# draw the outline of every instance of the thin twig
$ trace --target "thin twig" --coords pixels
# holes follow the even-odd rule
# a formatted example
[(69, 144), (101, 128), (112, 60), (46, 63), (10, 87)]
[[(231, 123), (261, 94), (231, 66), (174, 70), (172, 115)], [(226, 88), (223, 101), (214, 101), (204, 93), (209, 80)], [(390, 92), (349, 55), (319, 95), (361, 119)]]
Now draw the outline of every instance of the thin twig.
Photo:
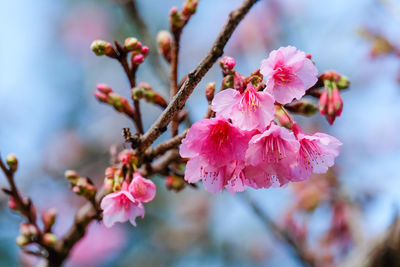
[(247, 193), (241, 193), (240, 195), (245, 202), (250, 206), (254, 213), (262, 222), (268, 230), (271, 230), (274, 235), (287, 244), (291, 247), (294, 253), (298, 259), (302, 262), (304, 266), (315, 267), (316, 265), (314, 261), (307, 255), (307, 251), (296, 243), (295, 239), (286, 231), (277, 225), (253, 200), (249, 197)]
[(149, 160), (151, 160), (158, 156), (159, 156), (171, 149), (174, 148), (180, 144), (183, 138), (185, 138), (186, 134), (187, 134), (187, 130), (180, 134), (160, 144), (153, 148), (149, 148), (145, 153), (145, 158)]
[(141, 150), (145, 150), (159, 137), (175, 115), (184, 105), (187, 99), (193, 91), (196, 86), (223, 53), (224, 48), (229, 39), (240, 22), (245, 16), (251, 8), (258, 0), (245, 0), (240, 7), (231, 13), (230, 14), (228, 19), (222, 30), (219, 34), (212, 47), (206, 56), (198, 66), (197, 68), (188, 74), (188, 79), (186, 80), (168, 106), (147, 132), (143, 135), (141, 143)]

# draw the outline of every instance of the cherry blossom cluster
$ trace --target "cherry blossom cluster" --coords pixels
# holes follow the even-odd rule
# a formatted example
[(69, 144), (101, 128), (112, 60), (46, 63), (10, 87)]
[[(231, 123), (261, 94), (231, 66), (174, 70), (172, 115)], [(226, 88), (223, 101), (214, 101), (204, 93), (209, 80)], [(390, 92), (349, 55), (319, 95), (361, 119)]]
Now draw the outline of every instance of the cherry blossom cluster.
[(119, 154), (120, 166), (116, 167), (110, 167), (106, 169), (105, 176), (104, 187), (107, 194), (102, 200), (100, 205), (103, 212), (103, 222), (106, 227), (110, 227), (117, 222), (125, 222), (129, 221), (132, 225), (136, 226), (135, 218), (139, 216), (143, 218), (145, 214), (145, 210), (143, 204), (151, 201), (154, 199), (156, 192), (155, 184), (150, 180), (142, 177), (142, 175), (136, 169), (137, 160), (131, 150), (124, 150)]
[[(260, 70), (253, 73), (250, 77), (246, 78), (235, 72), (233, 76), (232, 88), (223, 88), (212, 100), (211, 108), (215, 113), (215, 118), (206, 118), (194, 124), (190, 129), (180, 148), (180, 155), (184, 158), (188, 158), (185, 173), (185, 180), (191, 183), (195, 183), (202, 180), (206, 190), (215, 193), (225, 189), (232, 193), (243, 191), (248, 187), (257, 188), (264, 188), (284, 186), (290, 182), (304, 181), (313, 173), (324, 173), (334, 164), (334, 160), (339, 154), (340, 141), (333, 137), (323, 133), (305, 134), (299, 126), (284, 109), (284, 105), (290, 103), (295, 99), (300, 100), (305, 94), (307, 89), (311, 88), (317, 81), (317, 70), (313, 63), (304, 53), (291, 46), (280, 48), (271, 52), (268, 58), (262, 61)], [(289, 121), (288, 128), (279, 125), (275, 120), (275, 107), (283, 110)], [(233, 59), (225, 58), (221, 61), (221, 66), (226, 74), (232, 70), (235, 64)], [(222, 85), (229, 84), (229, 75), (226, 75)]]

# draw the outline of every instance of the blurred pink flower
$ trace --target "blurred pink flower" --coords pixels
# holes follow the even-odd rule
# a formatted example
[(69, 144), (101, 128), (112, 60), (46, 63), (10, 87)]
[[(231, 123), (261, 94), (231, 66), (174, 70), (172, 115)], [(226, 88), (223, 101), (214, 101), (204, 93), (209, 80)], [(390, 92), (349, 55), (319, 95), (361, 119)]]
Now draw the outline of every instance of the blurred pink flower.
[(221, 117), (211, 119), (204, 119), (194, 124), (190, 129), (180, 148), (180, 155), (184, 158), (190, 158), (187, 164), (185, 174), (185, 180), (192, 183), (202, 180), (207, 191), (216, 193), (225, 188), (232, 193), (245, 190), (246, 179), (242, 171), (244, 167), (245, 153), (251, 136), (250, 132), (244, 131), (234, 126), (225, 119)]
[(325, 173), (328, 169), (330, 167), (334, 165), (334, 160), (339, 154), (339, 146), (343, 144), (335, 138), (327, 134), (321, 133), (316, 133), (312, 135), (304, 134), (299, 125), (295, 123), (293, 126), (293, 131), (296, 137), (300, 144), (299, 155), (299, 162), (297, 168), (294, 169), (297, 174), (296, 175), (305, 179), (306, 179), (310, 176), (312, 172), (317, 173)]
[(252, 130), (256, 129), (263, 131), (274, 117), (274, 100), (270, 94), (266, 92), (257, 92), (253, 85), (249, 83), (245, 91), (241, 94), (238, 90), (232, 89), (226, 89), (218, 93), (214, 98), (212, 102), (212, 108), (216, 113), (217, 116), (221, 116), (227, 119), (231, 119), (235, 125), (244, 130)]
[(111, 260), (126, 243), (126, 235), (123, 229), (118, 227), (107, 228), (102, 224), (96, 223), (92, 223), (89, 227), (85, 237), (76, 244), (72, 250), (66, 266), (98, 266), (106, 260)]
[(298, 180), (297, 177), (293, 176), (290, 168), (295, 165), (297, 161), (297, 157), (300, 145), (296, 139), (292, 132), (283, 127), (278, 126), (275, 124), (271, 124), (269, 128), (264, 132), (253, 136), (249, 143), (249, 147), (246, 153), (246, 167), (244, 171), (245, 175), (251, 182), (251, 186), (255, 188), (267, 188), (271, 186), (282, 186), (286, 184), (290, 181), (294, 181)]
[(310, 59), (307, 58), (304, 52), (298, 50), (292, 46), (282, 47), (277, 50), (273, 50), (270, 54), (268, 58), (262, 61), (260, 71), (263, 75), (267, 77), (267, 86), (265, 90), (273, 95), (276, 101), (283, 105), (289, 103), (294, 99), (300, 99), (305, 93), (305, 91), (316, 83), (318, 71)]
[(135, 218), (139, 216), (143, 218), (145, 213), (145, 209), (140, 201), (136, 200), (128, 190), (128, 186), (127, 182), (124, 182), (121, 191), (109, 194), (104, 197), (101, 202), (101, 208), (103, 211), (103, 221), (105, 226), (109, 227), (113, 226), (116, 222), (125, 222), (129, 220), (132, 225), (136, 226)]

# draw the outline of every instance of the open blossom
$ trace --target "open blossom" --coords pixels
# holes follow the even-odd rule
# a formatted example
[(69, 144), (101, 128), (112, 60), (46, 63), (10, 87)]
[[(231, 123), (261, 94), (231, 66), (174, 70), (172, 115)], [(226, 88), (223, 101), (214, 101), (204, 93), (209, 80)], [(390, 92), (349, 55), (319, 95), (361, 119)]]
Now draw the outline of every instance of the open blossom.
[(217, 193), (225, 188), (232, 193), (245, 190), (246, 184), (246, 179), (242, 171), (244, 167), (245, 154), (250, 138), (250, 132), (244, 131), (232, 125), (227, 119), (220, 117), (210, 119), (204, 119), (194, 124), (187, 134), (186, 138), (182, 140), (182, 144), (180, 147), (180, 155), (184, 158), (190, 158), (186, 166), (185, 175), (185, 180), (192, 183), (202, 180), (207, 191)]
[(296, 49), (296, 48), (292, 46), (282, 47), (277, 50), (273, 50), (270, 54), (268, 58), (262, 61), (260, 71), (267, 79), (267, 85), (266, 90), (272, 94), (276, 101), (283, 105), (289, 103), (294, 99), (299, 99), (304, 95), (306, 90), (313, 86), (317, 81), (317, 76), (318, 72), (311, 60), (307, 58), (305, 53)]
[(132, 196), (137, 200), (144, 203), (152, 201), (154, 198), (156, 193), (156, 189), (155, 185), (151, 180), (143, 178), (141, 174), (138, 172), (133, 173), (133, 178), (131, 183), (129, 186), (129, 192), (131, 192)]
[(238, 90), (232, 89), (226, 89), (218, 93), (214, 98), (212, 102), (212, 109), (215, 111), (217, 116), (221, 116), (227, 119), (232, 119), (233, 124), (244, 130), (252, 130), (256, 129), (263, 131), (274, 117), (274, 100), (268, 92), (258, 92), (250, 82), (242, 94)]
[(132, 181), (129, 185), (125, 180), (120, 191), (109, 194), (104, 197), (101, 202), (101, 208), (103, 211), (103, 222), (106, 227), (111, 227), (114, 223), (130, 221), (132, 225), (136, 226), (135, 218), (139, 216), (143, 218), (145, 214), (145, 210), (142, 202), (150, 202), (154, 197), (156, 192), (156, 188), (153, 182), (144, 178), (137, 172), (135, 172)]
[(334, 160), (339, 154), (339, 146), (343, 144), (335, 138), (327, 134), (321, 133), (316, 133), (312, 135), (305, 134), (301, 129), (298, 124), (295, 123), (293, 126), (293, 130), (300, 144), (299, 155), (299, 161), (298, 165), (295, 169), (297, 173), (297, 176), (306, 178), (309, 177), (312, 172), (317, 173), (325, 173), (328, 169), (330, 167), (334, 165)]
[(290, 181), (297, 181), (299, 177), (293, 176), (291, 168), (296, 165), (298, 153), (300, 145), (293, 133), (288, 130), (273, 123), (267, 130), (260, 134), (257, 134), (253, 136), (249, 143), (249, 147), (246, 153), (246, 167), (244, 171), (247, 178), (252, 182), (251, 186), (255, 188), (267, 188), (271, 186), (282, 186), (286, 184)]

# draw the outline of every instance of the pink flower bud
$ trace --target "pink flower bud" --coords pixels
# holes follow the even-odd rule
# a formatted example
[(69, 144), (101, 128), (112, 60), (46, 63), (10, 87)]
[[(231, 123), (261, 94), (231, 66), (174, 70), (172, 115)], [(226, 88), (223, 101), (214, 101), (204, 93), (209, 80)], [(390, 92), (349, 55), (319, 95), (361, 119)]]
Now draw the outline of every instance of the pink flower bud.
[(10, 196), (8, 203), (8, 207), (13, 210), (16, 210), (17, 208), (17, 204), (14, 197)]
[(312, 59), (312, 55), (309, 53), (307, 53), (306, 55), (306, 59), (307, 58), (311, 60)]
[(170, 13), (169, 11), (170, 22), (173, 26), (173, 27), (177, 28), (181, 28), (184, 26), (185, 22), (185, 20), (183, 16), (178, 10), (176, 7), (172, 7), (174, 8), (171, 8)]
[(156, 193), (156, 189), (155, 185), (151, 180), (143, 178), (139, 172), (135, 172), (131, 183), (129, 186), (129, 191), (135, 199), (136, 199), (141, 202), (150, 202), (154, 198)]
[(213, 100), (215, 91), (215, 82), (209, 82), (207, 86), (205, 92), (206, 97), (209, 103), (210, 102)]
[(137, 54), (139, 55), (135, 55), (133, 59), (134, 64), (140, 65), (139, 64), (143, 63), (145, 58), (144, 57), (142, 54)]
[(226, 56), (224, 57), (220, 60), (220, 65), (223, 70), (232, 70), (235, 66), (236, 63), (235, 62), (234, 58)]
[(97, 89), (101, 92), (105, 94), (107, 94), (111, 92), (113, 92), (113, 91), (109, 85), (101, 83), (98, 83), (96, 86)]
[(149, 47), (147, 46), (143, 46), (141, 50), (141, 53), (145, 56), (147, 56), (149, 52)]
[(145, 82), (139, 82), (138, 87), (142, 88), (146, 90), (153, 90), (150, 84)]
[(97, 91), (96, 92), (95, 90), (94, 95), (96, 98), (97, 99), (101, 102), (107, 103), (108, 101), (108, 96), (105, 94), (101, 92)]
[(105, 174), (106, 178), (113, 178), (115, 173), (117, 169), (118, 168), (109, 167), (105, 170)]
[(183, 5), (182, 14), (185, 16), (189, 16), (193, 15), (196, 11), (197, 6), (198, 4), (198, 0), (186, 0)]
[(44, 232), (50, 232), (52, 227), (54, 224), (56, 219), (57, 211), (56, 209), (52, 208), (51, 208), (42, 214), (42, 219), (44, 226)]
[(343, 106), (343, 102), (339, 91), (337, 87), (336, 86), (333, 88), (332, 95), (332, 100), (334, 107), (334, 111), (336, 116), (340, 116), (342, 112)]

